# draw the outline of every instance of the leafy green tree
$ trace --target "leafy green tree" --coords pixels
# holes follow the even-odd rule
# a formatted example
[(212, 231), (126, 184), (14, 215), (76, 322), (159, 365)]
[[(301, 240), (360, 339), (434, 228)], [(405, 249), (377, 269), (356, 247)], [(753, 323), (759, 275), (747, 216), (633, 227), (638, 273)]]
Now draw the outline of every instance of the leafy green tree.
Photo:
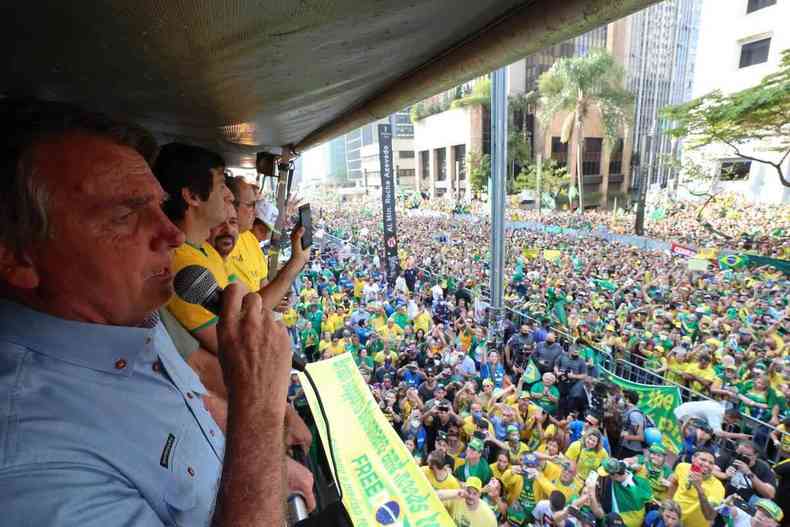
[[(570, 180), (567, 167), (553, 160), (544, 161), (541, 172), (540, 185), (541, 194), (548, 193), (552, 198), (556, 198), (567, 190)], [(537, 192), (538, 188), (537, 165), (535, 162), (524, 167), (516, 178), (515, 189), (520, 192), (526, 189)]]
[[(790, 182), (783, 172), (782, 165), (790, 153), (790, 50), (784, 50), (779, 71), (767, 76), (756, 86), (728, 95), (715, 91), (684, 104), (668, 107), (662, 110), (662, 116), (675, 124), (669, 133), (678, 138), (687, 137), (686, 147), (697, 148), (716, 143), (727, 145), (735, 156), (773, 167), (783, 185), (790, 188)], [(758, 141), (760, 146), (747, 154), (743, 151), (747, 145)]]
[[(592, 112), (599, 112), (603, 126), (605, 150), (610, 152), (622, 130), (627, 129), (633, 114), (633, 95), (623, 87), (624, 70), (606, 50), (595, 50), (586, 56), (559, 59), (549, 70), (540, 76), (538, 83), (541, 97), (538, 118), (543, 127), (547, 128), (557, 113), (564, 112), (568, 114), (563, 124), (562, 141), (567, 143), (572, 139), (576, 144), (575, 158), (570, 167), (577, 179), (580, 210), (584, 211), (582, 167), (585, 124)], [(608, 200), (608, 179), (604, 179), (601, 202), (604, 207)]]
[(468, 153), (466, 163), (468, 168), (471, 186), (476, 195), (482, 190), (487, 188), (491, 170), (489, 154), (482, 154), (480, 151), (474, 150)]

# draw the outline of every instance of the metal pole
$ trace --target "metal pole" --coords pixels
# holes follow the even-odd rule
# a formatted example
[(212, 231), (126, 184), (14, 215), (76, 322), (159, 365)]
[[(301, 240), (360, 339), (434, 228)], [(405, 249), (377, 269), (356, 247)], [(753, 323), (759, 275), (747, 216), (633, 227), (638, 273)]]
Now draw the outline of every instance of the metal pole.
[(493, 343), (499, 351), (502, 347), (501, 319), (503, 308), (503, 284), (505, 252), (504, 247), (505, 188), (507, 165), (507, 108), (506, 85), (506, 68), (500, 68), (493, 73), (491, 96), (491, 120), (492, 156), (489, 195), (491, 210), (491, 262), (490, 271), (491, 309), (489, 321), (489, 342)]
[(537, 153), (536, 158), (537, 182), (537, 200), (538, 214), (541, 215), (542, 203), (541, 183), (542, 177), (542, 155)]

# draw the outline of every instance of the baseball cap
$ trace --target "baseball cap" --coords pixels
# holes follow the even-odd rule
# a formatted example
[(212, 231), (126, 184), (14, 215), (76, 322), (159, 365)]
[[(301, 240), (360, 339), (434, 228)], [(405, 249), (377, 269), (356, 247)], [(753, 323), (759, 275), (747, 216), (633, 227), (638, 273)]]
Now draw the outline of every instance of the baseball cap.
[(469, 448), (478, 452), (482, 452), (484, 448), (484, 443), (480, 439), (475, 437), (475, 438), (471, 439), (468, 445)]
[(508, 425), (506, 429), (506, 433), (509, 434), (513, 433), (517, 433), (519, 432), (519, 428), (517, 426), (513, 425)]
[(660, 444), (657, 443), (650, 446), (649, 451), (650, 452), (652, 453), (665, 455), (667, 452), (666, 453), (666, 448), (664, 447)]
[(773, 519), (778, 522), (781, 522), (783, 518), (783, 512), (781, 508), (774, 502), (768, 499), (763, 498), (756, 501), (754, 506), (761, 508), (765, 512)]
[(482, 489), (482, 483), (480, 479), (476, 477), (472, 476), (467, 479), (463, 485), (467, 488), (473, 488), (477, 490), (479, 493)]
[(627, 469), (627, 465), (622, 461), (618, 459), (613, 458), (609, 458), (604, 460), (597, 472), (602, 476), (617, 475), (621, 475), (626, 473)]
[(276, 206), (270, 202), (263, 200), (256, 201), (255, 210), (255, 217), (265, 224), (268, 228), (274, 232), (276, 222), (279, 212)]
[(539, 466), (539, 461), (537, 457), (534, 453), (526, 453), (522, 458), (522, 464), (527, 467), (534, 468)]

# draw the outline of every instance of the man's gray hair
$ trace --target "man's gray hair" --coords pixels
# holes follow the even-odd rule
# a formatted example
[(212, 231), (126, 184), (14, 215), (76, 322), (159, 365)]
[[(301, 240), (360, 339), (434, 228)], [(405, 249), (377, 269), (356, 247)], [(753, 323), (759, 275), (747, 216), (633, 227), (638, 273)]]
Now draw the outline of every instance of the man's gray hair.
[(113, 120), (105, 115), (84, 110), (71, 104), (38, 100), (30, 98), (20, 99), (0, 99), (0, 244), (20, 253), (35, 243), (47, 240), (52, 229), (48, 216), (50, 192), (44, 183), (44, 178), (37, 174), (33, 161), (33, 149), (44, 140), (76, 132), (82, 132), (107, 138), (119, 144), (131, 147), (143, 156), (148, 163), (152, 164), (158, 150), (155, 138), (143, 128)]

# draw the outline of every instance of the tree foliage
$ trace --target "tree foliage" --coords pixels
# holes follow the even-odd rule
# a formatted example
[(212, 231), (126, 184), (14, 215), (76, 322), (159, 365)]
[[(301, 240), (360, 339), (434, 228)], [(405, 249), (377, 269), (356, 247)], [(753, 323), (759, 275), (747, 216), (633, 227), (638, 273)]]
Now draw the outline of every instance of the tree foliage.
[[(569, 175), (567, 167), (553, 160), (549, 160), (543, 164), (541, 174), (540, 189), (541, 193), (548, 193), (555, 198), (561, 194), (565, 193), (570, 183)], [(533, 163), (524, 167), (516, 178), (515, 187), (518, 192), (522, 191), (526, 189), (536, 191), (538, 190), (537, 165)]]
[(621, 128), (627, 127), (633, 114), (633, 95), (623, 87), (625, 71), (606, 50), (595, 50), (584, 56), (559, 59), (552, 67), (539, 78), (540, 105), (537, 116), (541, 125), (547, 129), (555, 115), (561, 112), (568, 112), (568, 117), (564, 124), (562, 138), (565, 143), (573, 139), (577, 145), (575, 164), (578, 175), (581, 164), (579, 157), (583, 150), (584, 128), (585, 122), (593, 111), (599, 112), (603, 128), (604, 148), (610, 152), (620, 134)]
[[(790, 153), (790, 49), (782, 53), (781, 67), (777, 72), (767, 76), (756, 86), (726, 96), (717, 90), (684, 104), (669, 107), (662, 109), (662, 116), (675, 124), (668, 132), (676, 138), (687, 138), (686, 147), (697, 148), (712, 144), (724, 144), (731, 148), (734, 155), (744, 159), (766, 164), (774, 168), (784, 186), (790, 186), (790, 182), (782, 171), (782, 164)], [(746, 145), (758, 141), (760, 146), (746, 153)]]
[(482, 154), (480, 151), (474, 150), (467, 154), (467, 158), (466, 162), (472, 188), (476, 193), (487, 188), (491, 170), (490, 157), (488, 154)]

